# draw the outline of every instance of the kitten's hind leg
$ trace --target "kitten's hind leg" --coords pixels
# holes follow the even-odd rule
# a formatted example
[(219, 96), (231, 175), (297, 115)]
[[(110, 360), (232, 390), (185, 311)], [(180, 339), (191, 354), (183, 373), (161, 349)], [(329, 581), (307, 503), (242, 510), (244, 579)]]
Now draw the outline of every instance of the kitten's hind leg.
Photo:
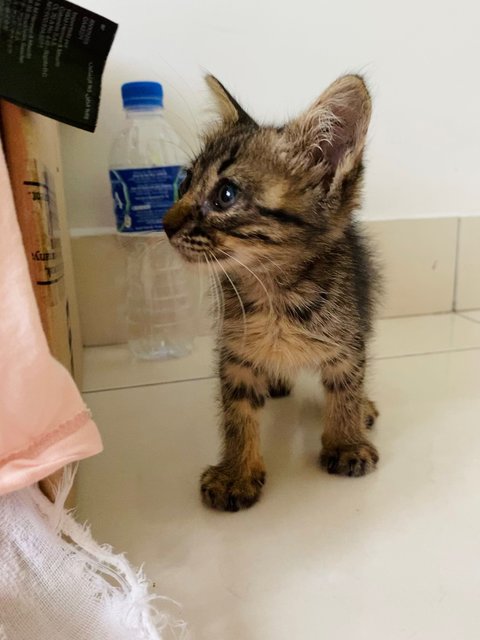
[(259, 499), (265, 479), (265, 469), (260, 450), (259, 432), (257, 413), (264, 403), (267, 392), (267, 380), (265, 374), (257, 370), (252, 364), (239, 359), (230, 351), (222, 350), (221, 355), (220, 372), (223, 412), (223, 454), (219, 463), (206, 469), (201, 478), (201, 492), (204, 503), (216, 509), (226, 511), (237, 511), (251, 506)]
[(291, 382), (284, 377), (270, 377), (268, 387), (268, 394), (270, 398), (281, 398), (289, 396), (292, 390), (292, 386)]

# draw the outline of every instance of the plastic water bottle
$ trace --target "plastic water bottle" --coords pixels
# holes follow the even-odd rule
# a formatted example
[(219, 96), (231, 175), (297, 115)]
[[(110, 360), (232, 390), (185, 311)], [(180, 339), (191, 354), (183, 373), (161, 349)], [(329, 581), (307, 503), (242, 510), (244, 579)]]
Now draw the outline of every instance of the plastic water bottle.
[(191, 351), (193, 338), (191, 305), (184, 269), (178, 257), (170, 246), (163, 230), (162, 218), (178, 197), (178, 186), (181, 180), (185, 157), (175, 133), (165, 120), (163, 113), (163, 88), (158, 82), (130, 82), (122, 86), (122, 95), (127, 121), (126, 126), (113, 143), (110, 158), (110, 176), (117, 228), (123, 245), (127, 252), (127, 318), (129, 347), (134, 355), (143, 359), (152, 359), (184, 356)]

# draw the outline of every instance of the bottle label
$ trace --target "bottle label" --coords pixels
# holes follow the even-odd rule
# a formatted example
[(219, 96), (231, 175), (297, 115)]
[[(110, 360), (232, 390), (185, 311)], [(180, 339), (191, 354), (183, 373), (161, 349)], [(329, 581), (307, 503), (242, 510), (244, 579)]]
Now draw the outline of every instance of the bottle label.
[(117, 230), (123, 233), (130, 233), (163, 230), (163, 218), (167, 212), (178, 199), (178, 187), (183, 178), (183, 170), (181, 166), (173, 166), (142, 168), (114, 169), (110, 171), (110, 178), (116, 218)]

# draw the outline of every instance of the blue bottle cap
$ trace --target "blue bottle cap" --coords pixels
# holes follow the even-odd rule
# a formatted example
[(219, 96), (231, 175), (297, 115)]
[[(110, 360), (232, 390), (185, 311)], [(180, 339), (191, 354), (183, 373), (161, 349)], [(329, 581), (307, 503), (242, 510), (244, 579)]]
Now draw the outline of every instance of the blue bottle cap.
[(131, 82), (123, 84), (121, 88), (124, 109), (138, 109), (152, 107), (163, 107), (163, 89), (161, 84), (157, 82), (145, 81), (139, 82)]

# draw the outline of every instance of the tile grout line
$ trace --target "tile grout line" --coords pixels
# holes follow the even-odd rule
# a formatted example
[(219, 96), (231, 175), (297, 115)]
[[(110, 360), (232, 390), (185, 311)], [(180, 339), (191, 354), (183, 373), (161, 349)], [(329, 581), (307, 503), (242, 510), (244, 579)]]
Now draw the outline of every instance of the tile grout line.
[[(475, 318), (472, 318), (467, 315), (464, 315), (469, 312), (467, 311), (463, 311), (465, 312), (456, 312), (459, 316), (468, 321), (472, 322), (476, 324), (480, 324), (480, 320), (476, 320)], [(476, 309), (474, 310), (470, 310), (473, 311), (479, 311)]]
[(454, 284), (453, 288), (452, 311), (456, 313), (457, 307), (458, 281), (459, 273), (459, 264), (460, 256), (459, 258), (460, 248), (461, 224), (461, 218), (459, 217), (457, 218), (456, 239), (455, 262), (454, 267)]
[(461, 348), (451, 349), (447, 349), (436, 351), (418, 352), (399, 355), (379, 356), (371, 359), (373, 360), (386, 360), (407, 358), (419, 356), (437, 355), (441, 355), (474, 351), (480, 351), (480, 345), (478, 346), (467, 347)]
[[(108, 387), (95, 389), (85, 390), (81, 392), (84, 397), (91, 394), (115, 391), (120, 391), (128, 389), (134, 389), (175, 384), (218, 379), (215, 374), (196, 378), (180, 379), (168, 381), (151, 382), (142, 384), (136, 384), (114, 387)], [(438, 351), (420, 352), (410, 353), (398, 355), (376, 356), (371, 358), (372, 362), (416, 357), (434, 355), (441, 355), (459, 353), (474, 351), (480, 351), (480, 346), (476, 347), (469, 347), (457, 349), (450, 349)]]
[(209, 380), (219, 377), (215, 375), (208, 375), (194, 378), (179, 379), (163, 381), (141, 383), (139, 384), (133, 384), (121, 385), (114, 387), (105, 387), (94, 389), (84, 390), (80, 391), (82, 395), (122, 390), (166, 385)]

